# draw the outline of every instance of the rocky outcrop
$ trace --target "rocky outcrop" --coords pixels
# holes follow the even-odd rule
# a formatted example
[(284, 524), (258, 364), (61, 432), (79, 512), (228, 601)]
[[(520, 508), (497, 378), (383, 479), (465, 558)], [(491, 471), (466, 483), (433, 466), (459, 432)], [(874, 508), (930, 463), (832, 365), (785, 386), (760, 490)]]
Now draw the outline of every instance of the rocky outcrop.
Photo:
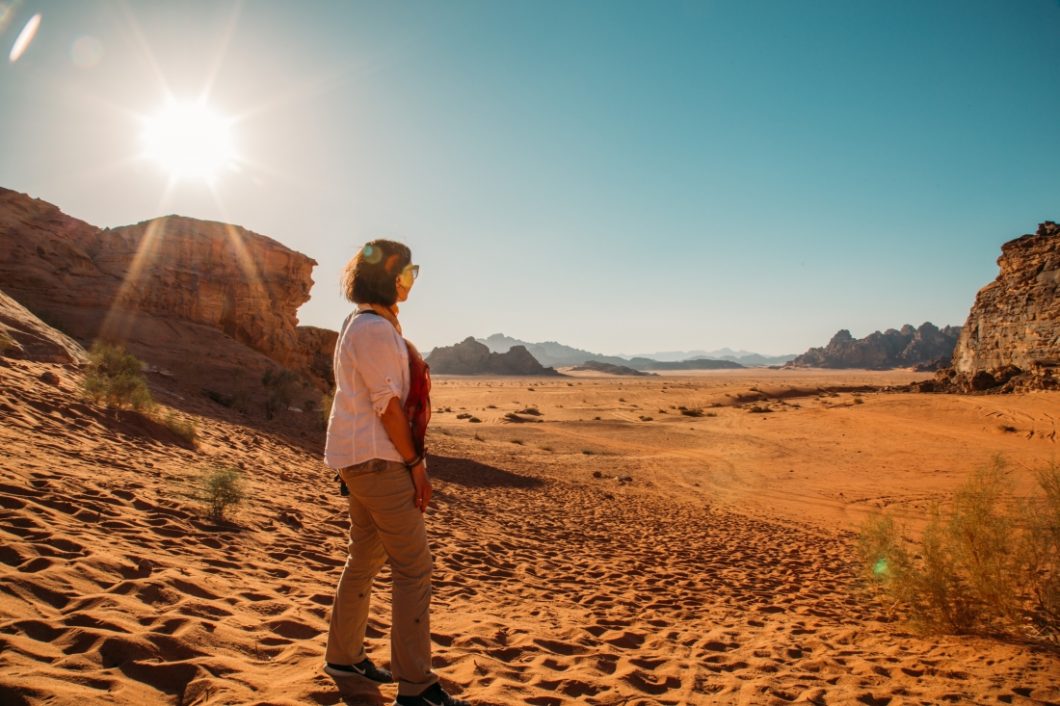
[(44, 362), (67, 364), (77, 364), (85, 362), (87, 358), (85, 351), (77, 342), (46, 324), (26, 308), (0, 290), (0, 357), (19, 358)]
[(505, 354), (491, 352), (487, 346), (477, 341), (471, 336), (461, 342), (452, 346), (435, 348), (426, 358), (426, 362), (430, 365), (432, 373), (443, 374), (478, 375), (518, 375), (522, 376), (559, 375), (553, 368), (543, 366), (521, 345), (512, 346)]
[[(236, 226), (170, 215), (121, 228), (101, 229), (62, 213), (53, 205), (7, 189), (0, 189), (0, 279), (7, 293), (50, 324), (86, 344), (98, 338), (122, 342), (147, 360), (163, 358), (162, 365), (176, 366), (193, 342), (183, 339), (204, 328), (220, 332), (288, 368), (305, 372), (324, 385), (334, 338), (318, 330), (304, 331), (297, 326), (297, 308), (308, 300), (315, 261), (271, 239)], [(199, 364), (215, 362), (193, 354)], [(172, 342), (173, 348), (161, 350), (163, 343)]]
[(1060, 226), (1047, 220), (1035, 232), (1005, 243), (998, 261), (1000, 271), (997, 278), (978, 292), (954, 352), (951, 369), (939, 372), (936, 382), (938, 388), (968, 391), (1005, 391), (1035, 389), (1060, 389)]
[(952, 354), (960, 331), (959, 327), (947, 326), (941, 329), (927, 321), (918, 328), (908, 325), (903, 326), (901, 330), (890, 329), (884, 332), (877, 331), (861, 339), (855, 339), (848, 330), (840, 330), (825, 347), (811, 349), (788, 363), (785, 367), (801, 367), (883, 369), (937, 365), (938, 359), (948, 359)]

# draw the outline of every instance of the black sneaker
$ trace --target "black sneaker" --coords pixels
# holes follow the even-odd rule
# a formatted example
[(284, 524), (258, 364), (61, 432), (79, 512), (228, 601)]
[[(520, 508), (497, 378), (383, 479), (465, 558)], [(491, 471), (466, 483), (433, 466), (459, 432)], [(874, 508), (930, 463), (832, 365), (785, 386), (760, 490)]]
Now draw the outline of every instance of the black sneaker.
[(471, 706), (470, 702), (455, 698), (445, 692), (437, 682), (417, 696), (398, 696), (394, 706)]
[(324, 672), (334, 677), (340, 678), (351, 677), (361, 677), (379, 683), (392, 683), (394, 679), (390, 671), (376, 666), (367, 658), (356, 665), (341, 665), (330, 663), (325, 663)]

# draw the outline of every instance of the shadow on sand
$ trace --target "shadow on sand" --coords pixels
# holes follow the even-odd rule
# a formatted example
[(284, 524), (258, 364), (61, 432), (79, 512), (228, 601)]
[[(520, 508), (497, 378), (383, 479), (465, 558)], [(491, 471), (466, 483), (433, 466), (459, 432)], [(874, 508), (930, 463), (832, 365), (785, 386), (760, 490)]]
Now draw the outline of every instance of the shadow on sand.
[(429, 454), (428, 465), (431, 475), (446, 482), (467, 487), (484, 488), (535, 488), (543, 486), (544, 482), (537, 478), (517, 474), (469, 459), (441, 456)]

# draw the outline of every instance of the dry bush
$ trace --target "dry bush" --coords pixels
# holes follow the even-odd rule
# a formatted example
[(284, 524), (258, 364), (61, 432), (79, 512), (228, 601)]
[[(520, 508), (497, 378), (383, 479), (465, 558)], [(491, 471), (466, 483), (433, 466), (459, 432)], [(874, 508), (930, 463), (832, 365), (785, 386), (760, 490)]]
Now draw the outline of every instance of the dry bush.
[(201, 499), (207, 506), (211, 517), (219, 520), (224, 519), (225, 514), (230, 507), (240, 504), (246, 497), (243, 488), (243, 481), (240, 471), (234, 467), (224, 466), (216, 466), (202, 475), (201, 482)]
[(266, 419), (272, 420), (278, 411), (286, 410), (293, 399), (298, 387), (298, 375), (288, 370), (280, 368), (267, 368), (262, 377), (262, 384), (266, 391), (265, 411)]
[(1055, 464), (1038, 473), (1043, 495), (1015, 504), (1004, 462), (999, 457), (991, 464), (974, 471), (946, 508), (934, 507), (931, 520), (918, 543), (907, 541), (893, 519), (880, 513), (870, 518), (860, 531), (859, 544), (863, 570), (869, 580), (906, 610), (912, 622), (927, 632), (1014, 634), (1054, 641), (1060, 636), (1060, 471)]
[(163, 425), (177, 436), (189, 444), (194, 446), (198, 436), (198, 428), (195, 422), (191, 420), (184, 420), (180, 418), (170, 409), (165, 416), (158, 420)]
[(123, 347), (97, 341), (92, 347), (89, 353), (89, 361), (82, 388), (86, 397), (96, 403), (103, 402), (108, 408), (123, 408), (130, 407), (136, 410), (148, 410), (154, 405), (142, 371), (142, 364), (138, 359), (125, 351)]
[(8, 355), (8, 351), (18, 350), (19, 346), (12, 336), (6, 331), (0, 330), (0, 356)]

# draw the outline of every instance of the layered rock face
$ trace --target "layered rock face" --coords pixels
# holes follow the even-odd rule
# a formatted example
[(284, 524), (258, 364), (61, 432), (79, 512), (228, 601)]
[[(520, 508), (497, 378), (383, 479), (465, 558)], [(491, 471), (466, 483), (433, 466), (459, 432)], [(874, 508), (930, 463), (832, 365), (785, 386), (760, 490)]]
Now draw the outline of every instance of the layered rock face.
[[(335, 337), (297, 327), (296, 309), (308, 299), (315, 261), (271, 239), (233, 225), (172, 216), (114, 229), (101, 229), (64, 214), (53, 205), (7, 189), (0, 189), (0, 282), (6, 292), (49, 324), (87, 344), (99, 337), (122, 342), (143, 358), (178, 368), (188, 355), (199, 364), (234, 362), (243, 355), (231, 350), (206, 361), (194, 344), (204, 329), (220, 332), (290, 369), (308, 372), (322, 384), (330, 374), (330, 357)], [(327, 373), (322, 376), (320, 358), (327, 359)], [(202, 339), (219, 340), (214, 334)]]
[(939, 378), (969, 389), (980, 390), (1002, 386), (1011, 389), (1060, 388), (1060, 226), (1047, 220), (1035, 232), (1005, 243), (998, 261), (1000, 272), (997, 278), (978, 292), (953, 355), (953, 369)]
[(426, 359), (433, 373), (446, 374), (481, 375), (489, 374), (498, 375), (560, 375), (554, 369), (544, 367), (521, 345), (513, 346), (508, 352), (503, 354), (491, 352), (487, 346), (477, 341), (471, 336), (460, 343), (452, 346), (435, 348)]
[(840, 330), (825, 347), (811, 349), (788, 363), (789, 367), (847, 368), (882, 369), (901, 367), (930, 366), (949, 360), (961, 331), (960, 327), (947, 326), (941, 329), (927, 321), (918, 328), (908, 325), (903, 326), (901, 330), (890, 329), (884, 332), (877, 331), (862, 339), (855, 339), (848, 330)]

